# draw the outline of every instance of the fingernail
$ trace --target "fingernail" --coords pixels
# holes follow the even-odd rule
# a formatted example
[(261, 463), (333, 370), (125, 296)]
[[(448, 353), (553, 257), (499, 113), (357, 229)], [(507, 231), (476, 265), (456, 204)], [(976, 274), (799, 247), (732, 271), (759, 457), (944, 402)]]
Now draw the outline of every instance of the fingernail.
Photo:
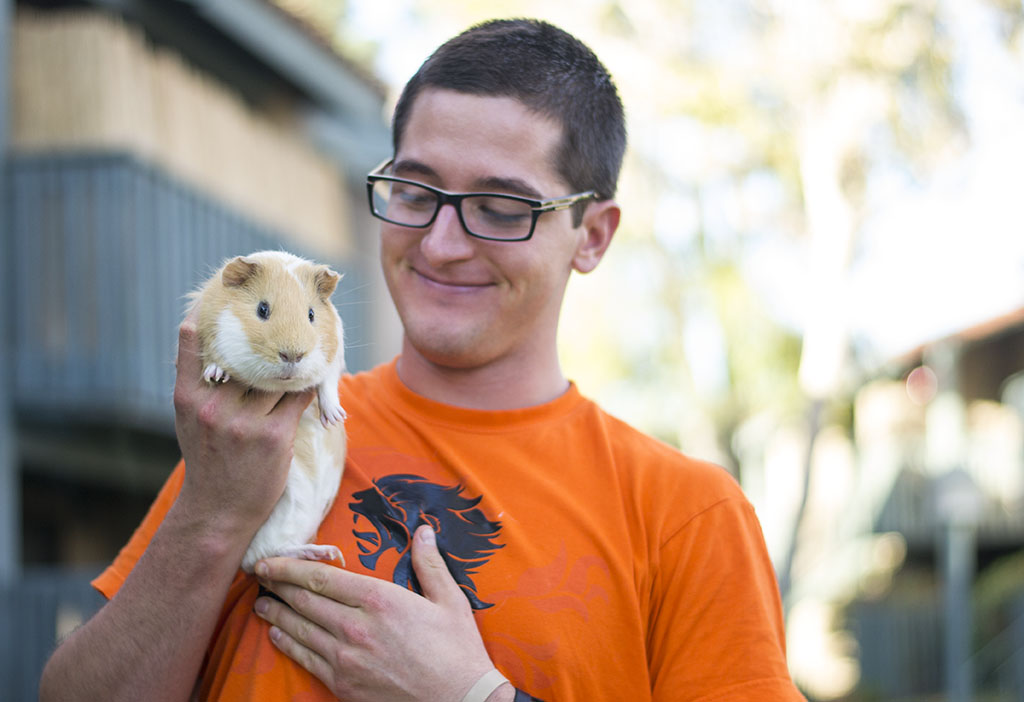
[(262, 561), (257, 563), (255, 567), (255, 571), (256, 575), (262, 578), (266, 578), (268, 574), (268, 568), (266, 564)]
[(420, 539), (423, 544), (428, 545), (434, 545), (436, 541), (436, 536), (434, 530), (429, 527), (421, 528), (420, 533)]
[(256, 614), (261, 615), (265, 615), (269, 608), (269, 601), (265, 598), (260, 598), (255, 601), (253, 608)]

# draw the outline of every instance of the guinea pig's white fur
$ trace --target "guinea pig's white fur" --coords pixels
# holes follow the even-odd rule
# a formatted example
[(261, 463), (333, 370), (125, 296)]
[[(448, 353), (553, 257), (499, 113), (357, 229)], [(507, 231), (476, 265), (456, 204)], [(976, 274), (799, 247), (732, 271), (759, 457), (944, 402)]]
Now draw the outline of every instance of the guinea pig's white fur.
[(291, 464), (283, 494), (254, 537), (242, 561), (242, 569), (251, 574), (256, 561), (271, 556), (289, 556), (321, 560), (344, 559), (336, 546), (310, 543), (335, 498), (344, 465), (346, 447), (345, 416), (338, 397), (338, 384), (344, 368), (343, 324), (330, 299), (341, 277), (329, 268), (281, 251), (262, 251), (228, 261), (204, 285), (190, 295), (192, 307), (198, 307), (197, 333), (206, 381), (226, 382), (229, 378), (255, 389), (270, 391), (299, 391), (316, 386), (318, 402), (309, 404), (299, 422)]

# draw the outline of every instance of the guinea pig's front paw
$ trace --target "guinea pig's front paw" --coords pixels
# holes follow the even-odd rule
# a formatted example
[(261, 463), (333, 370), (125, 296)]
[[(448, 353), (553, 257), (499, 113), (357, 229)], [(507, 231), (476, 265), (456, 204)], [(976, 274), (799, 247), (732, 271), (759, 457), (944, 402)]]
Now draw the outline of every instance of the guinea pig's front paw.
[(226, 383), (230, 378), (229, 374), (225, 370), (214, 363), (210, 363), (204, 370), (203, 377), (206, 381), (213, 383)]
[(277, 555), (281, 556), (312, 560), (324, 561), (339, 560), (342, 566), (346, 565), (344, 557), (341, 551), (337, 546), (326, 544), (304, 544), (282, 548), (278, 551)]
[(346, 419), (347, 415), (336, 396), (328, 394), (326, 397), (322, 394), (318, 394), (318, 400), (321, 412), (320, 417), (322, 424), (326, 427), (337, 424), (337, 423)]
[(347, 419), (347, 414), (339, 404), (331, 408), (321, 411), (321, 421), (325, 427), (335, 425), (344, 420)]

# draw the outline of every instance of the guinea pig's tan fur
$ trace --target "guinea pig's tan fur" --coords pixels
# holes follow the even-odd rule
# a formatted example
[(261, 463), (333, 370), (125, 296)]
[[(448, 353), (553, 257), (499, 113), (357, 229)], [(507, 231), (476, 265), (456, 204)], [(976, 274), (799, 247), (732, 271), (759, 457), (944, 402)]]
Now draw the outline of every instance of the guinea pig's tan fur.
[(332, 269), (283, 252), (263, 251), (227, 261), (203, 286), (189, 297), (197, 312), (197, 332), (205, 380), (216, 384), (232, 380), (260, 390), (286, 392), (317, 388), (317, 403), (311, 403), (300, 420), (285, 491), (268, 518), (255, 536), (241, 566), (250, 574), (257, 560), (270, 556), (285, 555), (314, 559), (342, 558), (337, 547), (309, 543), (333, 502), (343, 470), (346, 446), (343, 411), (338, 398), (338, 383), (344, 368), (342, 322), (330, 299), (340, 278)]
[[(329, 299), (340, 277), (330, 269), (280, 252), (261, 252), (229, 261), (202, 288), (195, 297), (199, 306), (197, 329), (204, 364), (217, 364), (227, 373), (258, 389), (286, 391), (306, 389), (319, 381), (317, 372), (334, 361), (341, 348), (340, 319)], [(308, 371), (289, 377), (288, 361), (316, 361)], [(260, 304), (266, 304), (266, 318), (260, 316)], [(317, 351), (321, 357), (313, 359), (307, 357)], [(311, 324), (308, 313), (311, 309), (315, 318)]]

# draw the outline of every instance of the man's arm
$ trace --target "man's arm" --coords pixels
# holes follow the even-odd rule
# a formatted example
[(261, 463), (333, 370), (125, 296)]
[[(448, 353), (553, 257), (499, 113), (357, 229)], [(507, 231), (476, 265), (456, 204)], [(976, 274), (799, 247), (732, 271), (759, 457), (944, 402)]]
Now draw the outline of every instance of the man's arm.
[(40, 684), (40, 700), (186, 700), (193, 691), (208, 643), (226, 595), (248, 543), (283, 491), (299, 417), (312, 397), (309, 393), (282, 395), (248, 392), (233, 382), (213, 387), (202, 380), (193, 319), (184, 322), (179, 333), (178, 372), (174, 396), (178, 440), (187, 466), (181, 491), (149, 546), (116, 595), (92, 619), (74, 633), (57, 649), (44, 671)]
[(64, 641), (48, 663), (40, 683), (40, 700), (186, 700), (194, 686), (207, 644), (241, 555), (230, 553), (225, 544), (204, 535), (201, 524), (182, 514), (176, 504), (116, 596), (86, 624)]
[(660, 546), (658, 582), (652, 594), (653, 611), (648, 656), (651, 668), (652, 699), (658, 702), (686, 699), (711, 698), (725, 702), (754, 699), (775, 702), (802, 702), (804, 698), (790, 680), (785, 657), (785, 639), (782, 610), (774, 573), (754, 509), (734, 485), (732, 495), (704, 509)]

